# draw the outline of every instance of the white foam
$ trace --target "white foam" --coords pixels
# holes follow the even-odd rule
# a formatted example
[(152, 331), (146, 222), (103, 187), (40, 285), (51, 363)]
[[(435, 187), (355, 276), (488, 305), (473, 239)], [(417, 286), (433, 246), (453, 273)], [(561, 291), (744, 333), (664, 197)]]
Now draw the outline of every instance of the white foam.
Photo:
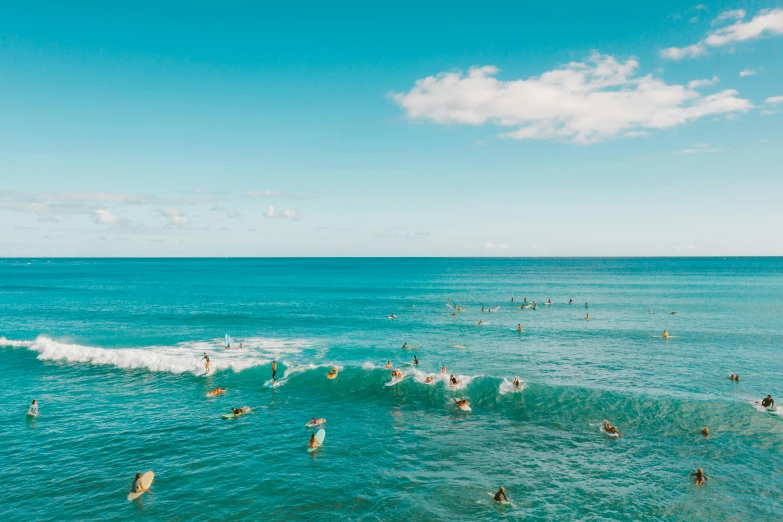
[(365, 370), (372, 370), (378, 368), (375, 364), (369, 361), (365, 361), (367, 362), (362, 363), (361, 368)]
[(26, 341), (10, 340), (5, 337), (0, 337), (0, 346), (21, 347), (27, 347), (31, 345), (35, 341)]
[(58, 342), (46, 336), (39, 336), (36, 340), (31, 342), (0, 340), (0, 345), (13, 346), (23, 346), (39, 353), (38, 359), (113, 366), (125, 369), (146, 369), (156, 372), (168, 372), (176, 374), (187, 372), (200, 375), (204, 371), (203, 353), (207, 352), (211, 359), (210, 372), (230, 369), (237, 372), (253, 367), (268, 364), (280, 355), (300, 353), (306, 342), (275, 339), (257, 338), (243, 340), (243, 349), (234, 349), (226, 350), (222, 348), (222, 340), (185, 342), (172, 346), (153, 346), (138, 348), (120, 348), (110, 349)]

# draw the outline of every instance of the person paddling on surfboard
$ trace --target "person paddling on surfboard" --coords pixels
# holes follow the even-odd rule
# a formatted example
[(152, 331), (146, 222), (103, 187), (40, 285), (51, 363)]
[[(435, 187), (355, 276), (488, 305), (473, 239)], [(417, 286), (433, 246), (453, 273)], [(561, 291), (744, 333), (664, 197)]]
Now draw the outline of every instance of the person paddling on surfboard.
[(698, 468), (696, 472), (690, 475), (691, 477), (695, 477), (695, 484), (698, 485), (703, 485), (706, 481), (708, 479), (701, 468)]
[(451, 387), (452, 386), (456, 386), (459, 384), (459, 380), (457, 379), (452, 375), (450, 375), (450, 379), (449, 379)]
[(604, 424), (603, 428), (607, 433), (616, 434), (619, 436), (623, 436), (622, 435), (616, 428), (616, 427), (610, 425), (607, 420), (604, 420)]
[(760, 403), (762, 407), (769, 408), (773, 408), (774, 406), (774, 401), (771, 396), (772, 395), (767, 395), (767, 397), (763, 399)]
[(137, 473), (133, 481), (131, 489), (131, 493), (137, 493), (145, 491), (143, 488), (142, 483), (142, 475), (141, 473)]
[(31, 415), (36, 416), (39, 414), (37, 401), (32, 399), (32, 403), (28, 411), (27, 415)]
[(516, 329), (517, 332), (521, 332), (523, 330), (523, 326), (520, 324), (519, 323)]
[(392, 313), (389, 317), (389, 319), (396, 319), (397, 317), (396, 315)]
[(210, 359), (205, 351), (203, 358), (202, 359), (204, 362), (205, 360), (205, 373), (208, 373), (209, 371), (210, 363)]
[(501, 501), (509, 502), (505, 494), (505, 488), (501, 486), (497, 493), (494, 496), (494, 501), (497, 502), (503, 502)]
[(272, 363), (271, 372), (272, 370), (272, 379), (275, 384), (276, 382), (276, 378), (277, 364), (275, 360), (273, 360)]
[(424, 382), (427, 384), (433, 384), (434, 382), (433, 377), (431, 376), (427, 376)]
[(461, 408), (465, 406), (469, 406), (469, 402), (463, 397), (459, 399), (453, 398), (453, 400), (459, 408)]
[(407, 342), (404, 342), (403, 347), (402, 345), (402, 349), (407, 349), (409, 348)]

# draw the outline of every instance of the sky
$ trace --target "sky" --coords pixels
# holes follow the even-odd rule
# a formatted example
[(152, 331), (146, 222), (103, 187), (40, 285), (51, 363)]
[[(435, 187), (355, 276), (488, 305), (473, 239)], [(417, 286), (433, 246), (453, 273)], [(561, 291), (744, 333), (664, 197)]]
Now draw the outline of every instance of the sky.
[(300, 2), (290, 5), (262, 2), (29, 2), (4, 5), (0, 14), (0, 257), (159, 256), (642, 256), (783, 255), (783, 153), (783, 1), (651, 2)]

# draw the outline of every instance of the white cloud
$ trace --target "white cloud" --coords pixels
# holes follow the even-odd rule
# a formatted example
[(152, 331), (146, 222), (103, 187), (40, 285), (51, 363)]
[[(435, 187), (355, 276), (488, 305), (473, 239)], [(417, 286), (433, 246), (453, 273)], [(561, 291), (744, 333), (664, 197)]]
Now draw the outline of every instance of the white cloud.
[(482, 125), (487, 123), (520, 127), (500, 136), (515, 139), (561, 139), (582, 143), (589, 143), (631, 132), (668, 128), (687, 123), (706, 116), (748, 111), (752, 106), (749, 100), (738, 98), (735, 90), (725, 90), (705, 97), (695, 88), (713, 80), (699, 80), (689, 85), (668, 84), (650, 75), (636, 76), (639, 65), (635, 58), (621, 62), (613, 57), (595, 53), (585, 62), (574, 62), (536, 77), (506, 81), (496, 79), (498, 69), (493, 66), (473, 67), (465, 74), (460, 71), (439, 74), (418, 80), (409, 92), (391, 94), (392, 98), (404, 109), (409, 118), (427, 120), (440, 124)]
[(687, 85), (688, 89), (696, 89), (702, 87), (710, 86), (714, 85), (719, 82), (719, 77), (714, 75), (712, 79), (705, 79), (689, 81)]
[(484, 248), (488, 250), (504, 250), (508, 248), (508, 244), (504, 243), (496, 244), (491, 242), (487, 242), (484, 244)]
[(783, 34), (783, 8), (761, 10), (754, 18), (746, 22), (742, 21), (746, 13), (742, 10), (727, 11), (718, 16), (715, 21), (736, 20), (733, 24), (714, 30), (710, 33), (700, 42), (682, 48), (672, 47), (662, 50), (661, 55), (666, 58), (677, 60), (699, 56), (705, 54), (708, 47), (718, 47), (760, 38), (764, 36), (778, 35)]
[(297, 211), (292, 209), (285, 209), (279, 212), (273, 205), (269, 205), (267, 212), (264, 213), (264, 217), (269, 218), (277, 219), (294, 220), (299, 220), (300, 217)]
[(713, 21), (713, 25), (729, 20), (733, 20), (736, 21), (744, 19), (746, 15), (746, 11), (742, 9), (738, 9), (736, 10), (732, 10), (726, 11), (722, 13)]
[(756, 75), (758, 74), (758, 71), (751, 69), (743, 69), (739, 74), (740, 77), (746, 77)]
[(115, 225), (119, 224), (119, 218), (108, 210), (106, 209), (95, 209), (95, 222), (99, 224), (108, 225)]
[(671, 153), (678, 155), (686, 155), (700, 153), (710, 153), (719, 152), (722, 150), (719, 148), (712, 147), (708, 144), (696, 144), (691, 147), (678, 151)]
[(241, 214), (237, 211), (232, 210), (228, 210), (227, 212), (226, 210), (226, 217), (230, 219), (237, 218), (241, 216)]
[(159, 209), (160, 214), (167, 218), (169, 221), (169, 225), (174, 226), (183, 226), (188, 224), (189, 220), (180, 209), (173, 208), (167, 209)]
[(776, 104), (783, 103), (783, 96), (776, 96), (772, 97), (769, 97), (765, 99), (765, 103), (770, 104)]
[(266, 190), (250, 191), (245, 193), (246, 196), (251, 197), (274, 197), (294, 199), (299, 199), (303, 197), (301, 195), (270, 190)]

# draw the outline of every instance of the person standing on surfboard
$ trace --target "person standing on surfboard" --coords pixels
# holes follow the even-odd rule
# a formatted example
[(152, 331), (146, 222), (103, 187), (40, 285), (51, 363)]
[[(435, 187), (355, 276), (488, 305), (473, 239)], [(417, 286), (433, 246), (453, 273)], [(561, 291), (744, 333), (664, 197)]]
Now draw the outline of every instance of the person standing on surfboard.
[(205, 361), (205, 372), (208, 373), (209, 371), (210, 363), (210, 359), (207, 354), (208, 353), (204, 352), (202, 360)]
[(497, 493), (494, 496), (494, 501), (497, 502), (506, 501), (504, 502), (509, 502), (505, 494), (505, 488), (501, 486)]
[(273, 360), (271, 370), (272, 368), (272, 379), (275, 384), (276, 382), (276, 378), (277, 364), (275, 360)]

